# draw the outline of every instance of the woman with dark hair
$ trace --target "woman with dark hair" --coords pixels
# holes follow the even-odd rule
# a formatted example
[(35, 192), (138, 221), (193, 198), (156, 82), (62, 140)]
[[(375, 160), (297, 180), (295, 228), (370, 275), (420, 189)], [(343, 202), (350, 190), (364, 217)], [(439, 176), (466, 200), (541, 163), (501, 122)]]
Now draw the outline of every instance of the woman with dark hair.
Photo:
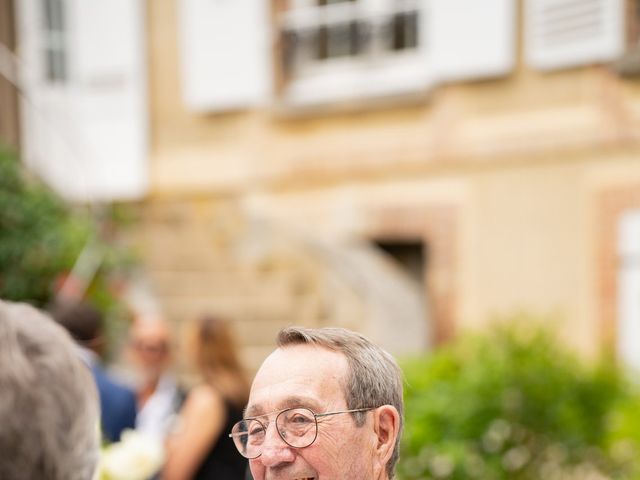
[(248, 397), (249, 383), (241, 364), (228, 321), (212, 316), (203, 316), (195, 323), (189, 338), (189, 355), (202, 380), (201, 384), (191, 390), (180, 413), (180, 419), (176, 430), (167, 441), (167, 456), (162, 478), (166, 480), (244, 480), (247, 468), (247, 461), (238, 454), (232, 440), (227, 434), (235, 423), (242, 419), (242, 412)]

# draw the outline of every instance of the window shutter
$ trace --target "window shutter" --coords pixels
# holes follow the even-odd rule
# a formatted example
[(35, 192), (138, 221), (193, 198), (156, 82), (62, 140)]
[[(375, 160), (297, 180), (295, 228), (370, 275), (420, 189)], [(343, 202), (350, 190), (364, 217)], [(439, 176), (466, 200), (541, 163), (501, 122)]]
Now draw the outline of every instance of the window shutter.
[(188, 107), (198, 111), (215, 111), (250, 107), (266, 100), (270, 93), (271, 78), (270, 6), (269, 0), (180, 0), (179, 25), (183, 97)]
[(146, 156), (146, 109), (143, 68), (143, 23), (142, 0), (64, 0), (66, 67), (68, 74), (64, 81), (48, 82), (43, 66), (45, 41), (42, 35), (42, 2), (35, 0), (18, 1), (23, 88), (26, 100), (22, 102), (24, 161), (40, 176), (65, 197), (81, 201), (130, 199), (142, 196), (147, 188)]
[(143, 0), (74, 0), (70, 57), (74, 86), (72, 99), (74, 103), (74, 126), (79, 140), (83, 141), (86, 154), (83, 176), (83, 189), (88, 197), (109, 199), (134, 198), (144, 194), (147, 186), (146, 153), (146, 80), (143, 68), (146, 62), (144, 57)]
[(632, 367), (636, 370), (640, 370), (640, 350), (637, 345), (640, 337), (640, 210), (631, 210), (621, 216), (618, 227), (618, 251), (619, 257), (618, 288), (618, 353), (620, 358), (627, 366)]
[(426, 0), (427, 22), (426, 30), (427, 39), (426, 46), (429, 52), (434, 77), (438, 80), (459, 80), (492, 77), (503, 75), (511, 71), (514, 65), (516, 16), (515, 0)]
[(525, 45), (527, 62), (536, 69), (551, 70), (614, 60), (622, 54), (624, 45), (624, 31), (623, 0), (527, 0), (525, 10)]

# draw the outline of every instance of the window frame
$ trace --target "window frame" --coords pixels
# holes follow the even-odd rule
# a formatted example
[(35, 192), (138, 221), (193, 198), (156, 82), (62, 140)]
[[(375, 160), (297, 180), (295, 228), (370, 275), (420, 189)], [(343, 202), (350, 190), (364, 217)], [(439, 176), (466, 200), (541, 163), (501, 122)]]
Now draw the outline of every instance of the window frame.
[[(425, 34), (424, 30), (425, 0), (347, 0), (320, 6), (318, 0), (291, 0), (276, 15), (276, 28), (280, 40), (278, 74), (280, 78), (280, 99), (286, 104), (331, 103), (354, 99), (354, 94), (360, 100), (378, 96), (392, 95), (425, 90), (428, 85), (426, 78), (427, 63), (424, 58)], [(321, 58), (314, 57), (315, 39), (308, 38), (325, 26), (348, 25), (351, 30), (358, 24), (364, 26), (360, 34), (373, 36), (363, 41), (365, 46), (357, 46), (358, 39), (350, 36), (349, 55), (327, 55)], [(405, 48), (393, 49), (393, 22), (397, 14), (410, 14), (415, 12), (415, 42)], [(288, 47), (288, 35), (298, 35), (307, 46)], [(379, 83), (389, 83), (389, 88), (376, 90), (365, 79), (371, 75)], [(383, 32), (385, 21), (390, 32), (388, 45), (384, 46), (384, 38), (389, 32)], [(336, 90), (335, 95), (322, 87), (323, 80)], [(352, 90), (342, 96), (339, 91), (342, 87)]]

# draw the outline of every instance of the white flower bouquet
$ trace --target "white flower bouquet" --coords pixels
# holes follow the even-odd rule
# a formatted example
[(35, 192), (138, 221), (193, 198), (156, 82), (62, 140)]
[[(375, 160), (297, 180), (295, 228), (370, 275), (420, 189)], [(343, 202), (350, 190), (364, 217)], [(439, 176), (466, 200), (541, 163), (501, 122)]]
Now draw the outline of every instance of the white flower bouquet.
[(147, 480), (157, 473), (162, 466), (164, 459), (164, 451), (162, 443), (157, 439), (133, 430), (127, 430), (122, 433), (120, 442), (114, 443), (107, 446), (102, 450), (97, 479), (102, 480)]

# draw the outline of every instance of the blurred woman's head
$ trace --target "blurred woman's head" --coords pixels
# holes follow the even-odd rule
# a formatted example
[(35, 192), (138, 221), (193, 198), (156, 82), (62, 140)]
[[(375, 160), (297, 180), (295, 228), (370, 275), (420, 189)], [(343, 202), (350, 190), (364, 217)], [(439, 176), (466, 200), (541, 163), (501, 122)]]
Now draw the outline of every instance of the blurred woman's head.
[(210, 315), (204, 315), (196, 319), (191, 339), (191, 353), (195, 366), (206, 382), (218, 389), (223, 396), (229, 400), (240, 405), (246, 402), (248, 395), (248, 381), (240, 359), (231, 326), (226, 319)]

